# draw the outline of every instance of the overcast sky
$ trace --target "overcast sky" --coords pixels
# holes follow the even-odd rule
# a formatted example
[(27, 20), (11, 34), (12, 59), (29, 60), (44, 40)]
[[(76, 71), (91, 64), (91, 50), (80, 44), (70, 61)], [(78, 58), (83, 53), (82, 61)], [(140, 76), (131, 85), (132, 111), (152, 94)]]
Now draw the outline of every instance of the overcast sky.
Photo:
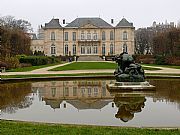
[(116, 25), (124, 16), (129, 22), (133, 22), (136, 29), (140, 27), (144, 27), (151, 26), (153, 21), (164, 23), (167, 19), (168, 22), (174, 21), (176, 24), (179, 19), (180, 21), (180, 0), (0, 0), (0, 16), (4, 16), (9, 15), (15, 16), (16, 19), (24, 19), (29, 21), (32, 25), (34, 31), (37, 31), (38, 25), (40, 25), (49, 22), (53, 18), (59, 18), (62, 25), (62, 20), (66, 18), (66, 22), (70, 22), (77, 17), (100, 17), (109, 23), (112, 17), (115, 21)]

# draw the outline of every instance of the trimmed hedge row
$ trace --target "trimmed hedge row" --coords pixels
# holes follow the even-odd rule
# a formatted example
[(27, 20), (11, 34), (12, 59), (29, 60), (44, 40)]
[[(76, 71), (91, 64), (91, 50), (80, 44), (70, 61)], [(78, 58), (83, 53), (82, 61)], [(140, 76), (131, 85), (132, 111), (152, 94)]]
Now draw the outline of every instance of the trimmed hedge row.
[(49, 64), (55, 63), (60, 61), (58, 59), (54, 57), (40, 56), (22, 56), (20, 57), (19, 58), (19, 62), (22, 63), (29, 63), (33, 66), (36, 66)]

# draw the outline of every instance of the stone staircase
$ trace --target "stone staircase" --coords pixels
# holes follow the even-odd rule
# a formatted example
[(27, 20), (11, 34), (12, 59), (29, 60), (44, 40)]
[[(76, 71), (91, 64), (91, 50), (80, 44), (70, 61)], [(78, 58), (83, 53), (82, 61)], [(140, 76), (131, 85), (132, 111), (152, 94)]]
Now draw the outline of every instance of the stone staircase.
[(79, 56), (78, 61), (103, 61), (103, 59), (100, 59), (102, 58), (96, 55), (86, 55), (84, 56)]

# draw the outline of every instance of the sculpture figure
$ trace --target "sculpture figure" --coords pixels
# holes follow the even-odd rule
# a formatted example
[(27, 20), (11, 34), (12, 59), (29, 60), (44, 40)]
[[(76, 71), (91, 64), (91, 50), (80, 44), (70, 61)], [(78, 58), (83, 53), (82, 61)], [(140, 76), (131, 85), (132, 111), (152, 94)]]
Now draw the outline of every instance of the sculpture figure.
[(124, 52), (119, 55), (114, 57), (113, 60), (117, 62), (115, 63), (118, 63), (118, 66), (114, 73), (115, 77), (117, 82), (144, 82), (145, 80), (144, 71), (141, 66), (140, 64), (135, 63), (133, 58), (132, 55), (127, 54), (129, 53)]

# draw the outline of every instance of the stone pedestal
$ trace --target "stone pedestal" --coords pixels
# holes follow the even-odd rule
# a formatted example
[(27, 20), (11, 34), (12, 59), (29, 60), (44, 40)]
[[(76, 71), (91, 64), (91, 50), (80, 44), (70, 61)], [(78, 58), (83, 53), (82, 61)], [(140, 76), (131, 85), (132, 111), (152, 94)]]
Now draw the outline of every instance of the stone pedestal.
[(107, 86), (108, 90), (155, 90), (155, 86), (148, 84), (150, 83), (146, 81), (144, 82), (116, 82), (113, 84), (108, 84)]

